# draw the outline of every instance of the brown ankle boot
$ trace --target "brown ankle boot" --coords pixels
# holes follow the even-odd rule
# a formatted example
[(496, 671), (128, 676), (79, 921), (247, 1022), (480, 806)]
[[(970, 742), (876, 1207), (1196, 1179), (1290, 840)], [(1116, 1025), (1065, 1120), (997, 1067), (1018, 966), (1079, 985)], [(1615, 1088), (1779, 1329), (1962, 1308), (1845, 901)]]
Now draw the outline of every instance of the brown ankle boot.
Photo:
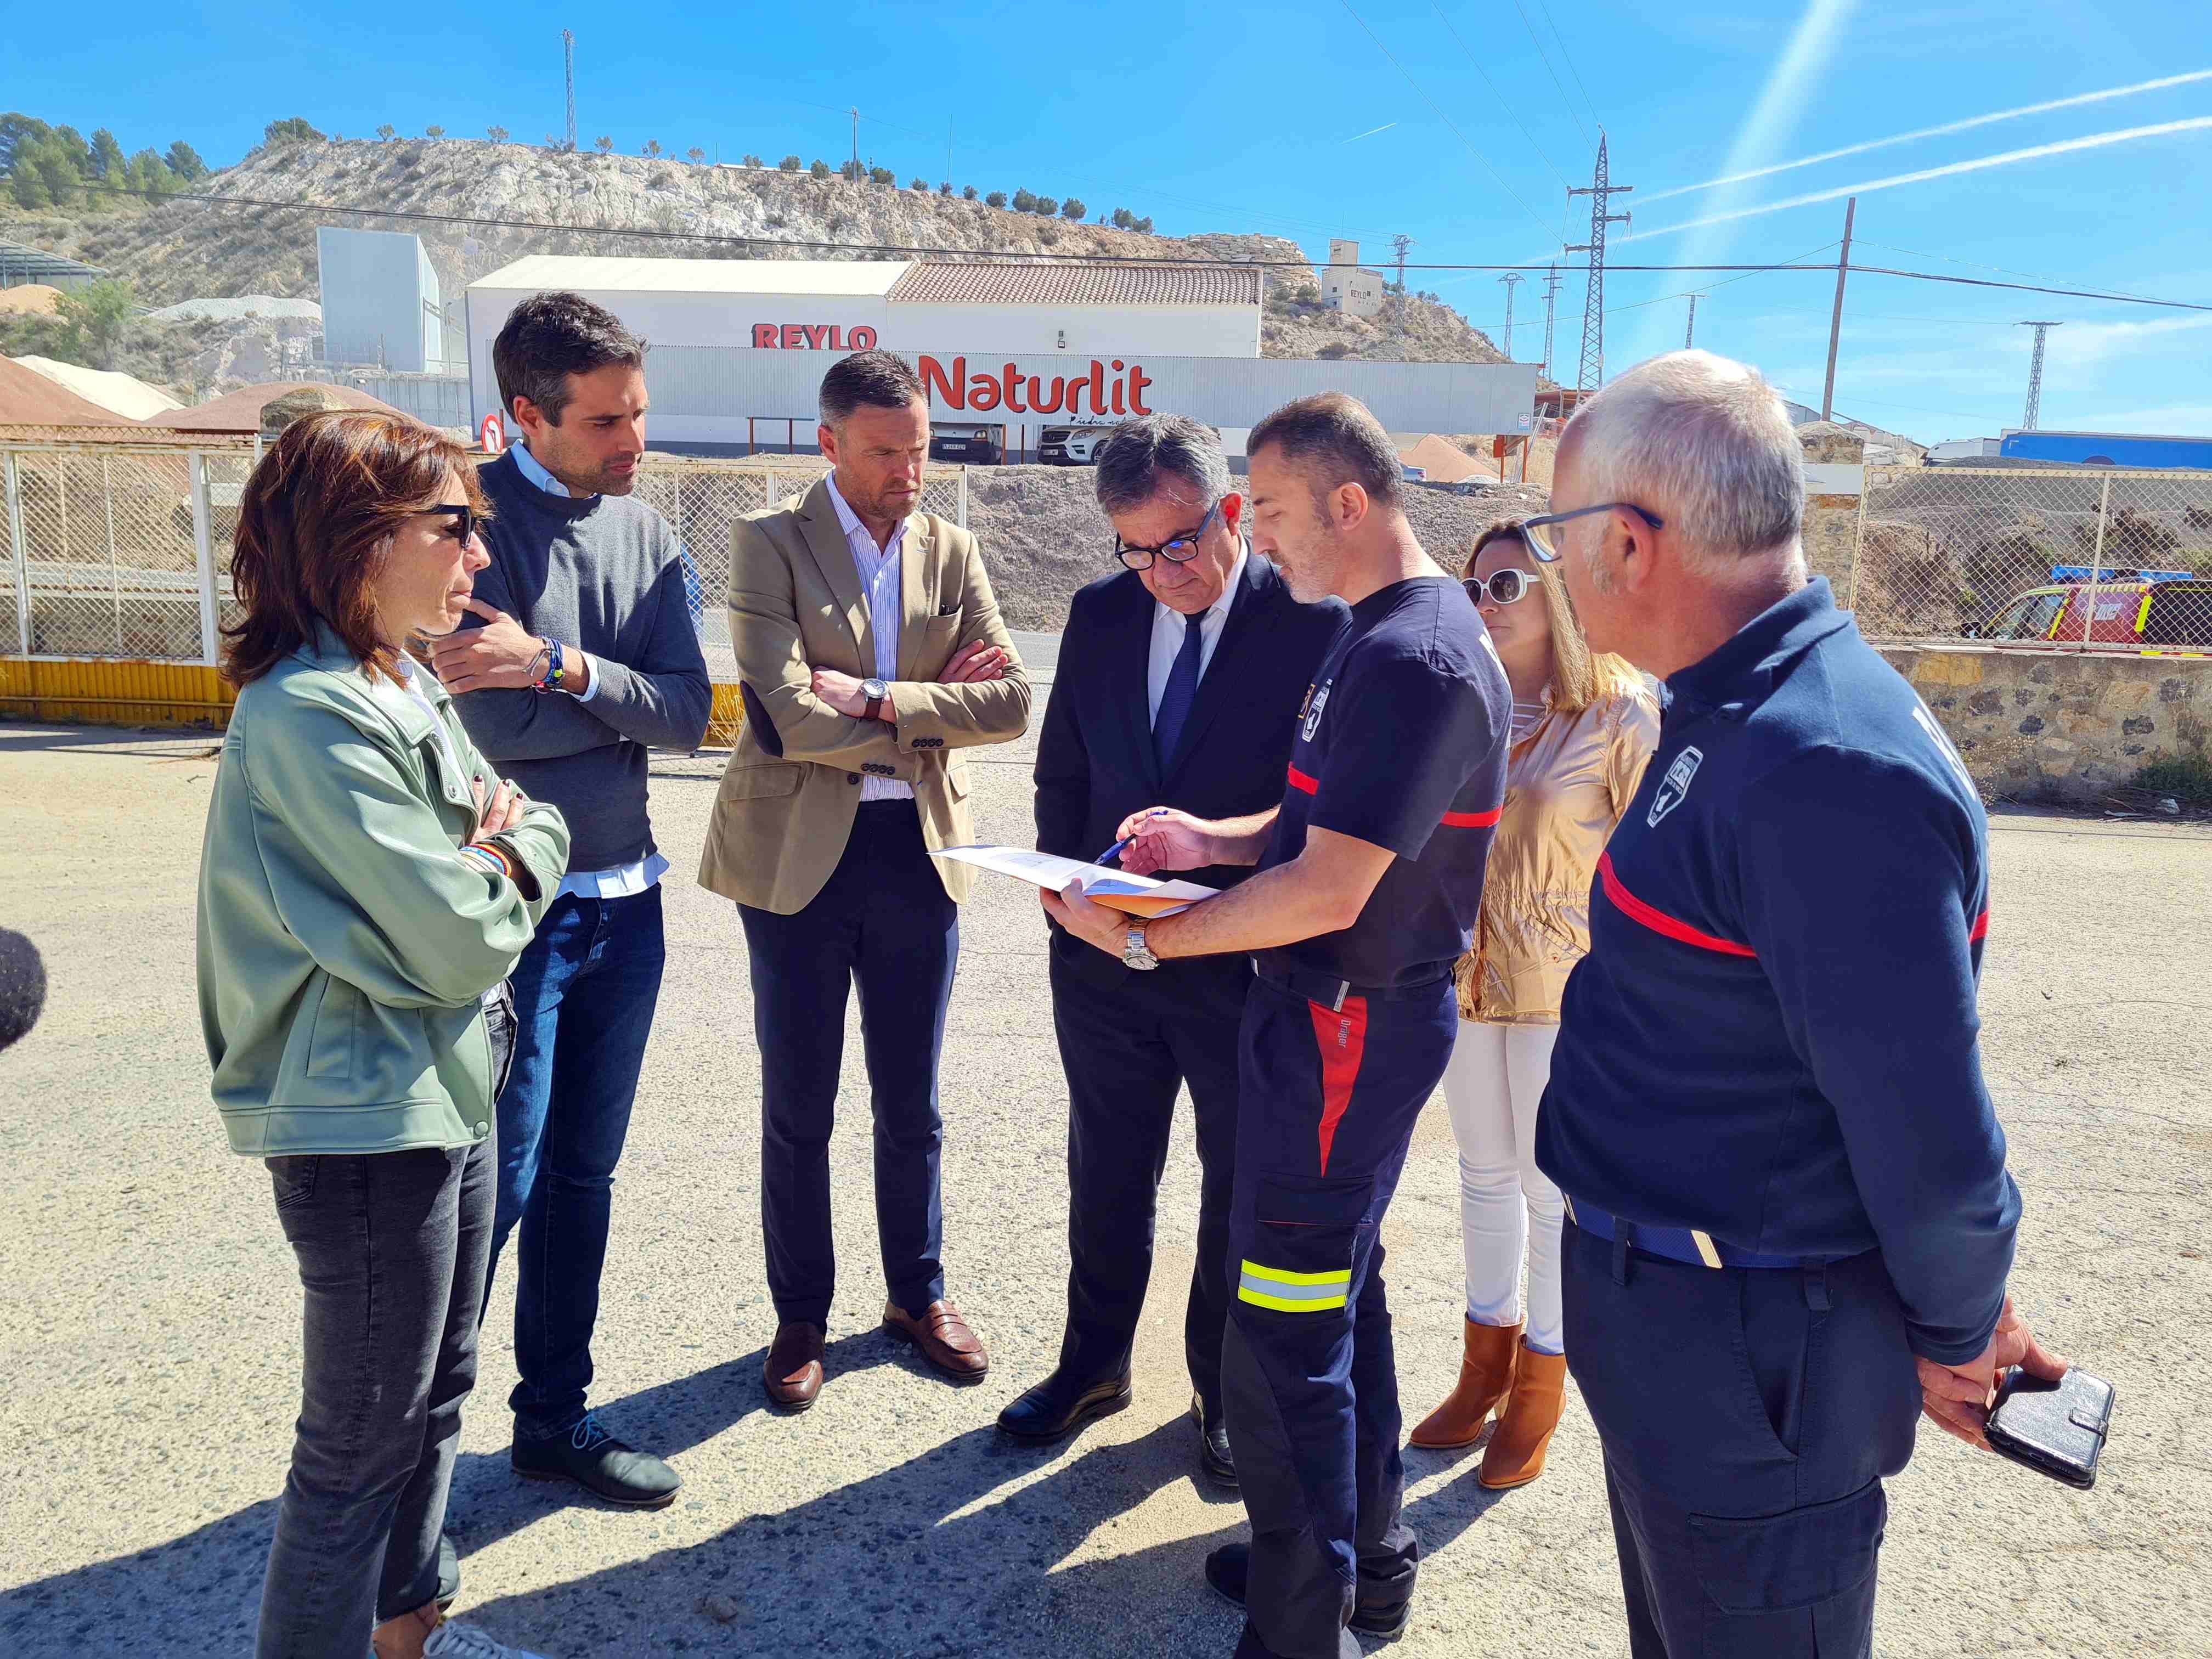
[(1542, 1474), (1548, 1443), (1559, 1421), (1566, 1370), (1565, 1356), (1543, 1354), (1531, 1350), (1523, 1343), (1519, 1349), (1511, 1391), (1483, 1458), (1478, 1481), (1485, 1489), (1503, 1490), (1526, 1485)]
[(1486, 1325), (1469, 1319), (1465, 1322), (1462, 1362), (1455, 1385), (1446, 1400), (1413, 1430), (1409, 1441), (1413, 1446), (1427, 1449), (1455, 1449), (1469, 1445), (1478, 1437), (1487, 1417), (1505, 1398), (1511, 1387), (1522, 1327), (1519, 1322), (1510, 1327)]
[(422, 1659), (427, 1638), (445, 1621), (442, 1613), (434, 1601), (417, 1609), (378, 1624), (372, 1632), (372, 1650), (376, 1659)]

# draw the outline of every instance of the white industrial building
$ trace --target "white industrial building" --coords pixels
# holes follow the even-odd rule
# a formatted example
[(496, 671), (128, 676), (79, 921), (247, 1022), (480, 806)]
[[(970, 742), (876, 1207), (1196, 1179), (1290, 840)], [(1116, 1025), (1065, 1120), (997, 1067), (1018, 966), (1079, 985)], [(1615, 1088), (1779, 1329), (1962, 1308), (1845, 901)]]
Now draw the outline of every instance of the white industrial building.
[(1323, 305), (1356, 317), (1367, 318), (1379, 314), (1383, 306), (1385, 286), (1382, 274), (1359, 267), (1359, 245), (1357, 241), (1331, 239), (1329, 264), (1321, 271), (1320, 284)]
[(1245, 264), (1059, 264), (1008, 261), (728, 261), (531, 255), (471, 283), (465, 297), (471, 419), (477, 425), (501, 409), (490, 346), (514, 306), (530, 293), (572, 289), (611, 310), (650, 345), (651, 441), (658, 447), (709, 453), (813, 447), (813, 412), (821, 375), (839, 356), (880, 346), (915, 362), (930, 397), (934, 424), (1003, 427), (996, 447), (1010, 454), (1035, 453), (1049, 426), (1107, 422), (1153, 410), (1183, 413), (1221, 428), (1231, 454), (1241, 453), (1241, 433), (1285, 400), (1329, 387), (1364, 398), (1393, 431), (1516, 431), (1528, 429), (1537, 371), (1534, 365), (1395, 363), (1266, 359), (1260, 356), (1262, 271)]
[(403, 373), (437, 373), (445, 369), (444, 320), (440, 281), (417, 236), (409, 234), (377, 232), (322, 226), (316, 231), (324, 359), (334, 364), (373, 365)]

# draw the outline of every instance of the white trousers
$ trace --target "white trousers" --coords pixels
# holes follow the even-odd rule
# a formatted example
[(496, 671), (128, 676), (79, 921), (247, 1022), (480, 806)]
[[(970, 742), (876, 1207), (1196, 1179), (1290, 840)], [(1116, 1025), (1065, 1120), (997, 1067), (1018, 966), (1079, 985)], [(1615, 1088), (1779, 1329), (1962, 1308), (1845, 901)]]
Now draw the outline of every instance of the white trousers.
[(1559, 1030), (1554, 1024), (1507, 1024), (1462, 1020), (1443, 1084), (1459, 1152), (1468, 1318), (1479, 1323), (1509, 1327), (1522, 1319), (1521, 1285), (1524, 1251), (1528, 1267), (1527, 1340), (1531, 1347), (1547, 1352), (1563, 1352), (1560, 1265), (1563, 1204), (1559, 1190), (1537, 1167), (1534, 1152), (1537, 1114)]

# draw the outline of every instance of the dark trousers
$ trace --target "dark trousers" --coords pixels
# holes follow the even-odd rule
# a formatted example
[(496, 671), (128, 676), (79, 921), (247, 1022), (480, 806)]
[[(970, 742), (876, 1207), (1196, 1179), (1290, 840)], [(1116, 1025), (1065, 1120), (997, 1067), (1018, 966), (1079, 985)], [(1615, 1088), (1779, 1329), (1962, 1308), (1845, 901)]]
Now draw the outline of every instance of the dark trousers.
[(1569, 1221), (1563, 1248), (1564, 1314), (1569, 1365), (1601, 1436), (1634, 1659), (1847, 1659), (1870, 1655), (1877, 1554), (1887, 1516), (1881, 1478), (1901, 1470), (1911, 1454), (1922, 1400), (1899, 1299), (1877, 1251), (1809, 1270), (1709, 1268), (1650, 1256), (1585, 1233)]
[(1401, 1175), (1417, 1116), (1443, 1074), (1457, 1028), (1455, 994), (1449, 981), (1396, 1000), (1350, 996), (1335, 1010), (1261, 980), (1253, 985), (1243, 1023), (1243, 1068), (1231, 1233), (1231, 1269), (1237, 1280), (1224, 1345), (1223, 1381), (1228, 1425), (1253, 1534), (1241, 1659), (1354, 1659), (1361, 1650), (1345, 1626), (1357, 1601), (1379, 1612), (1411, 1597), (1419, 1545), (1402, 1519), (1401, 1425), (1378, 1229)]
[(511, 977), (519, 1028), (514, 1063), (498, 1101), (499, 1178), (491, 1264), (483, 1281), (486, 1299), (500, 1253), (518, 1226), (514, 1348), (519, 1380), (510, 1397), (519, 1436), (534, 1440), (568, 1432), (583, 1418), (592, 1367), (591, 1347), (610, 1230), (614, 1172), (623, 1151), (664, 969), (663, 896), (657, 885), (641, 894), (609, 900), (562, 895), (549, 908)]
[(1238, 1098), (1239, 1023), (1252, 975), (1244, 958), (1206, 958), (1169, 963), (1150, 973), (1131, 973), (1109, 963), (1103, 977), (1069, 956), (1073, 950), (1099, 955), (1091, 945), (1054, 938), (1049, 963), (1054, 1026), (1069, 1090), (1070, 1280), (1060, 1367), (1076, 1377), (1095, 1382), (1127, 1370), (1152, 1264), (1158, 1184), (1164, 1167), (1178, 1091), (1187, 1082), (1193, 1103), (1201, 1182), (1194, 1263), (1185, 1316), (1186, 1363), (1208, 1422), (1219, 1420), (1221, 1352), (1229, 1295), (1228, 1251)]
[(269, 1158), (277, 1215), (296, 1258), (305, 1295), (302, 1401), (290, 1468), (278, 1510), (260, 1611), (257, 1659), (318, 1659), (365, 1653), (373, 1625), (428, 1603), (437, 1593), (437, 1555), (464, 1402), (475, 1382), (480, 1291), (489, 1260), (495, 1183), (492, 1148), (488, 1141), (466, 1149)]
[(875, 1203), (883, 1268), (891, 1301), (913, 1316), (944, 1297), (938, 1066), (958, 944), (957, 909), (924, 846), (915, 805), (900, 800), (862, 803), (843, 854), (824, 887), (807, 906), (788, 916), (742, 905), (763, 1071), (763, 1212), (769, 1284), (779, 1319), (826, 1324), (836, 1285), (828, 1151), (842, 1062), (846, 1010), (850, 988), (857, 981), (873, 1115)]

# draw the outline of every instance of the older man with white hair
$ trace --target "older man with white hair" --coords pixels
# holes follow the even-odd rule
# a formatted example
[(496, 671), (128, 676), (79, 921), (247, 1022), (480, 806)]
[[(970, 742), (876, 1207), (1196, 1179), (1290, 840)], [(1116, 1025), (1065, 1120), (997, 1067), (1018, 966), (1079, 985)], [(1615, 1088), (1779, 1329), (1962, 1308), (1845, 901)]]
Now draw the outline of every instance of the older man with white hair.
[(1640, 789), (1603, 855), (1591, 902), (1591, 950), (1566, 987), (1559, 1042), (1539, 1120), (1537, 1162), (1567, 1195), (1563, 1297), (1570, 1364), (1602, 1441), (1634, 1656), (1868, 1655), (1887, 1476), (1908, 1462), (1920, 1411), (1976, 1444), (1999, 1367), (2057, 1377), (2065, 1365), (2040, 1349), (2004, 1293), (2021, 1203), (1977, 1058), (1976, 984), (1989, 918), (1986, 822), (1966, 769), (1910, 686), (1871, 649), (1802, 558), (1801, 451), (1778, 396), (1753, 370), (1708, 353), (1684, 350), (1624, 374), (1577, 412), (1557, 456), (1552, 513), (1526, 526), (1530, 549), (1560, 570), (1595, 650), (1618, 652), (1663, 682), (1662, 738)]

